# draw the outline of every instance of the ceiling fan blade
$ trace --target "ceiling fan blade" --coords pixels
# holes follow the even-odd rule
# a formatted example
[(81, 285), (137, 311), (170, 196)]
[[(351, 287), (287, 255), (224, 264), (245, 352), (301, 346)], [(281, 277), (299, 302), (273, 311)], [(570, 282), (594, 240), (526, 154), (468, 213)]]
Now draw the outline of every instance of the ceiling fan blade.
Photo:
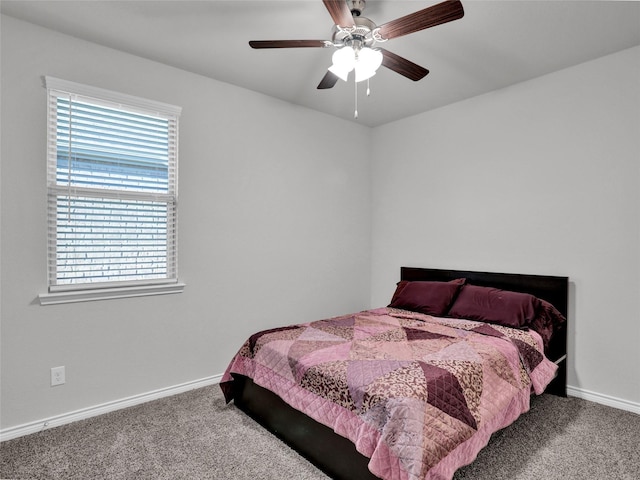
[(317, 87), (317, 89), (328, 89), (333, 87), (337, 82), (339, 78), (339, 77), (330, 71), (327, 71), (327, 72)]
[(425, 77), (430, 72), (425, 68), (420, 66), (398, 55), (381, 48), (380, 50), (383, 55), (382, 65), (414, 81), (417, 81)]
[(249, 41), (250, 46), (255, 49), (280, 48), (290, 48), (313, 47), (326, 47), (327, 43), (323, 40), (263, 40), (257, 41)]
[(428, 28), (462, 18), (464, 14), (463, 6), (459, 0), (448, 0), (446, 1), (391, 21), (379, 26), (379, 34), (385, 39), (391, 39), (419, 31)]
[(353, 27), (355, 24), (350, 10), (345, 0), (323, 0), (324, 4), (332, 18), (335, 24), (341, 27)]

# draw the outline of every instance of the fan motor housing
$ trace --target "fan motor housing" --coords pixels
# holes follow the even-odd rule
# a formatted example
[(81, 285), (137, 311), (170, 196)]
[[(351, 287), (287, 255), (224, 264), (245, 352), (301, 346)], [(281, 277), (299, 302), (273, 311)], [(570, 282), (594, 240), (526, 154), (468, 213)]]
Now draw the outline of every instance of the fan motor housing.
[(342, 28), (334, 25), (332, 32), (332, 42), (336, 45), (344, 45), (353, 41), (359, 41), (364, 46), (371, 47), (376, 42), (372, 35), (372, 31), (376, 28), (376, 23), (365, 17), (354, 17), (355, 26), (351, 28)]

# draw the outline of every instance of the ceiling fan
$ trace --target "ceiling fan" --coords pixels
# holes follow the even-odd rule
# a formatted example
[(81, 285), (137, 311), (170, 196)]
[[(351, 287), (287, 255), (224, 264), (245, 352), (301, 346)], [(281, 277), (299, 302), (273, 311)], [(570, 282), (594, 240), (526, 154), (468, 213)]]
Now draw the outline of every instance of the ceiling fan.
[(379, 43), (445, 23), (462, 18), (464, 14), (463, 6), (459, 0), (448, 0), (378, 26), (368, 18), (361, 16), (367, 0), (322, 0), (334, 22), (331, 40), (253, 40), (248, 43), (253, 49), (280, 48), (322, 48), (333, 47), (337, 48), (332, 58), (333, 63), (317, 87), (319, 89), (332, 88), (339, 79), (346, 81), (349, 73), (355, 70), (355, 82), (369, 79), (381, 65), (394, 71), (414, 81), (420, 80), (429, 73), (427, 69), (387, 50), (377, 47)]

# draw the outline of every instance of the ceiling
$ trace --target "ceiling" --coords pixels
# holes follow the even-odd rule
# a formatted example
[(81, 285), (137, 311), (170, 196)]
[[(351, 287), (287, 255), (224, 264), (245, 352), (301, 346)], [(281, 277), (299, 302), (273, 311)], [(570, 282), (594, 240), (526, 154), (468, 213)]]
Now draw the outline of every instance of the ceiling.
[[(66, 1), (2, 0), (0, 6), (2, 13), (80, 38), (268, 95), (335, 116), (370, 126), (376, 126), (501, 88), (640, 44), (640, 1), (492, 1), (462, 0), (466, 15), (461, 19), (388, 41), (383, 47), (431, 70), (423, 80), (414, 82), (383, 67), (370, 81), (371, 96), (365, 96), (366, 84), (358, 84), (358, 120), (354, 119), (355, 84), (339, 81), (334, 88), (326, 90), (315, 89), (331, 63), (332, 48), (309, 48), (254, 50), (248, 46), (248, 40), (297, 39), (329, 40), (333, 23), (321, 0), (235, 1), (148, 0), (108, 1), (84, 0)], [(364, 15), (379, 25), (437, 3), (432, 0), (367, 0)]]

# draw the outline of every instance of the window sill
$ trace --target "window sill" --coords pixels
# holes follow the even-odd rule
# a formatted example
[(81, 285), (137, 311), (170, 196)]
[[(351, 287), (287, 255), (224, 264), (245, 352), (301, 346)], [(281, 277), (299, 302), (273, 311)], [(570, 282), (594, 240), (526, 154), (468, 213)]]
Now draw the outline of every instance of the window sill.
[(169, 284), (120, 287), (88, 290), (84, 290), (38, 294), (39, 301), (41, 306), (60, 304), (112, 299), (156, 295), (160, 295), (182, 293), (186, 285), (183, 283), (173, 283)]

